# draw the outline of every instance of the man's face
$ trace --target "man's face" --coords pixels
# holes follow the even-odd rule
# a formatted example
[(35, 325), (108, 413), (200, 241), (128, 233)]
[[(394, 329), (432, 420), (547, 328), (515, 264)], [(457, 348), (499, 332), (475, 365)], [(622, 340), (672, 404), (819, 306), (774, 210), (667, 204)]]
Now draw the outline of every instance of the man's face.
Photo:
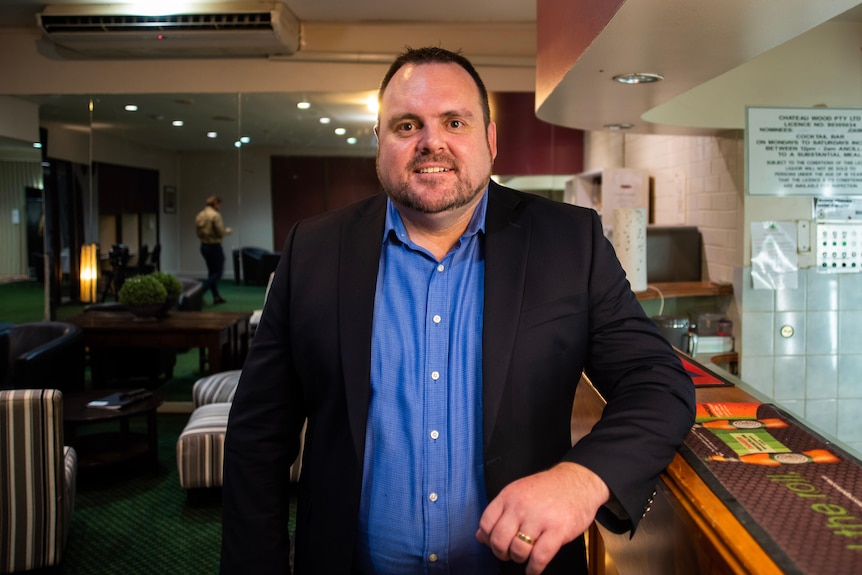
[(379, 110), (377, 166), (378, 177), (385, 191), (395, 203), (425, 213), (439, 213), (467, 205), (487, 187), (496, 151), (496, 126), (491, 122), (486, 131), (478, 88), (469, 74), (456, 64), (408, 64), (398, 70), (383, 94)]

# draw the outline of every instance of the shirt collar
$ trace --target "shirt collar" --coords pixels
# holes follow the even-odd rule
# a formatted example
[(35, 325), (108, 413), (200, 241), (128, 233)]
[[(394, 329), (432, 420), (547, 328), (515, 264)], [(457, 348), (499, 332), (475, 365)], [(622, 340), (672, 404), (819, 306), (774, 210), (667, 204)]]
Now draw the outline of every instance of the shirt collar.
[[(385, 244), (389, 239), (394, 237), (405, 243), (409, 242), (407, 232), (397, 208), (390, 198), (387, 198), (387, 211), (385, 220), (383, 240)], [(488, 199), (488, 188), (486, 188), (480, 201), (476, 206), (470, 222), (462, 235), (462, 239), (470, 237), (480, 232), (485, 233), (485, 223)]]

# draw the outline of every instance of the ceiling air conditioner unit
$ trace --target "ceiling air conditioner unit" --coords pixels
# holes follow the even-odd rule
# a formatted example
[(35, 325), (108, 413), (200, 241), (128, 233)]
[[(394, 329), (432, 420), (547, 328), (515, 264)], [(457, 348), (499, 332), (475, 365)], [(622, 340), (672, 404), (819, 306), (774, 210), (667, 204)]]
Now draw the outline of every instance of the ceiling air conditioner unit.
[(140, 8), (144, 3), (136, 5), (64, 5), (48, 6), (36, 16), (44, 36), (61, 48), (60, 55), (81, 58), (195, 58), (255, 57), (294, 54), (300, 47), (300, 23), (284, 4), (277, 2), (225, 2), (194, 4), (170, 14), (148, 14)]

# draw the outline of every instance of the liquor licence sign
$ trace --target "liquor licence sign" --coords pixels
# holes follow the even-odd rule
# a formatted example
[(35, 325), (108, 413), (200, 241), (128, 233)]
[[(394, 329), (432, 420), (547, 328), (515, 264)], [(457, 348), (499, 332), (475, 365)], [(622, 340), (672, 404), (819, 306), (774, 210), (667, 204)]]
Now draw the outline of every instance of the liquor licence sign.
[(796, 108), (776, 108), (748, 107), (746, 115), (746, 129), (745, 136), (747, 191), (750, 195), (771, 196), (803, 195), (821, 197), (862, 195), (862, 109)]

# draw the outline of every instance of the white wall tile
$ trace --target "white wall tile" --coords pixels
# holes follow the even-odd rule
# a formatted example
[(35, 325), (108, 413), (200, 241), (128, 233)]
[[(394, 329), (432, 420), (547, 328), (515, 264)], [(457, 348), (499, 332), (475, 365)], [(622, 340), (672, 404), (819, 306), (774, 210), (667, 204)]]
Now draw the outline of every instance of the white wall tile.
[(838, 398), (855, 398), (862, 399), (862, 355), (855, 354), (853, 355), (848, 354), (839, 356), (838, 361)]
[(776, 356), (795, 355), (804, 355), (806, 352), (806, 320), (804, 312), (776, 312), (774, 315), (774, 352)]
[(838, 415), (837, 436), (843, 441), (862, 441), (862, 399), (848, 399), (838, 402)]
[(773, 343), (774, 327), (774, 314), (768, 313), (743, 312), (742, 317), (743, 326), (741, 348), (746, 355), (759, 356), (772, 356), (774, 353)]
[(823, 356), (808, 356), (804, 375), (799, 375), (805, 379), (806, 399), (833, 399), (837, 398), (838, 367), (838, 355), (825, 355)]
[(839, 312), (835, 311), (818, 311), (806, 313), (806, 319), (807, 329), (806, 338), (807, 354), (823, 355), (834, 354), (838, 353), (838, 318)]
[(839, 278), (839, 307), (842, 311), (849, 310), (862, 310), (862, 274), (858, 273), (848, 273), (846, 274), (841, 274)]
[(806, 400), (805, 419), (822, 431), (828, 434), (835, 436), (837, 432), (838, 406), (837, 400), (833, 399), (823, 399), (819, 400)]
[(838, 310), (838, 274), (820, 274), (813, 270), (809, 270), (807, 279), (808, 283), (808, 296), (807, 309), (810, 311), (834, 311)]
[(862, 311), (846, 311), (842, 310), (839, 314), (838, 323), (838, 345), (839, 353), (844, 354), (857, 354), (862, 353)]
[(760, 357), (751, 356), (746, 354), (740, 357), (740, 372), (744, 381), (756, 390), (770, 398), (774, 398), (773, 371), (774, 360), (772, 356)]
[(785, 356), (781, 357), (776, 357), (774, 361), (774, 399), (782, 402), (789, 400), (797, 400), (801, 401), (805, 399), (806, 383), (805, 375), (806, 371), (806, 358), (803, 356)]

